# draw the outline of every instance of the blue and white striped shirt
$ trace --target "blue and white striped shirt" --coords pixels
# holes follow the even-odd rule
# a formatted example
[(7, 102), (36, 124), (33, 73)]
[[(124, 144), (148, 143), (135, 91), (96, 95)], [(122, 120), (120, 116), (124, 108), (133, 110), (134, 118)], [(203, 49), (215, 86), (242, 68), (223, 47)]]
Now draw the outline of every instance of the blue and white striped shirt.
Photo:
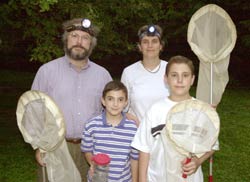
[(132, 180), (130, 159), (138, 160), (138, 151), (131, 147), (131, 143), (133, 139), (136, 132), (137, 128), (134, 121), (127, 120), (124, 115), (122, 120), (119, 125), (114, 127), (106, 122), (106, 112), (101, 113), (103, 114), (92, 119), (85, 125), (85, 129), (83, 133), (81, 147), (82, 152), (90, 152), (94, 155), (100, 153), (104, 153), (110, 155), (111, 161), (109, 167), (109, 182), (131, 182)]

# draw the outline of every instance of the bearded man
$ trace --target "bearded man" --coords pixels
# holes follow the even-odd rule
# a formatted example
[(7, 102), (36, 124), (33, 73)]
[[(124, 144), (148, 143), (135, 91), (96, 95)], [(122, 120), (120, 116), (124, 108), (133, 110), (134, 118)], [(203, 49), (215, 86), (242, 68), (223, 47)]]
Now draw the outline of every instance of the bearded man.
[[(101, 100), (102, 92), (105, 85), (112, 79), (108, 71), (102, 67), (89, 60), (89, 57), (97, 43), (98, 28), (92, 25), (90, 20), (78, 18), (67, 21), (63, 24), (63, 29), (64, 31), (62, 40), (63, 40), (65, 56), (53, 60), (41, 66), (36, 75), (32, 85), (32, 90), (36, 90), (44, 92), (52, 98), (61, 110), (64, 116), (66, 128), (66, 139), (69, 151), (80, 173), (81, 173), (82, 181), (86, 181), (87, 169), (87, 164), (80, 149), (80, 146), (82, 134), (85, 124), (89, 119), (101, 113), (102, 109)], [(43, 181), (44, 177), (41, 172), (42, 167), (46, 167), (46, 164), (43, 163), (40, 150), (36, 150), (36, 159), (39, 165), (38, 176), (38, 181)]]

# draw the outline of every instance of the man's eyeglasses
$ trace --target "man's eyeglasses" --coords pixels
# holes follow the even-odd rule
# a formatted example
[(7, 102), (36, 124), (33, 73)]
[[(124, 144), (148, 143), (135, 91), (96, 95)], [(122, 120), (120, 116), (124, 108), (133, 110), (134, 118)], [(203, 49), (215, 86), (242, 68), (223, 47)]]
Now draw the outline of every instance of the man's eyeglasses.
[(83, 35), (81, 36), (75, 32), (72, 32), (69, 34), (72, 39), (75, 40), (79, 40), (79, 38), (82, 42), (82, 40), (87, 41), (88, 41), (92, 38), (91, 37), (87, 35)]

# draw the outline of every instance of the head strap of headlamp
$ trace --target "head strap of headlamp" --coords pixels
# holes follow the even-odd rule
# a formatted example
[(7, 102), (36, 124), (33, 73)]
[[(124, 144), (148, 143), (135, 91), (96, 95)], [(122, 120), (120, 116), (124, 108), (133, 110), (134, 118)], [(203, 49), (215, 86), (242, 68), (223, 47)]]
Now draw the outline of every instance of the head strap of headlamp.
[(88, 19), (82, 19), (81, 24), (79, 25), (73, 25), (66, 27), (66, 31), (69, 32), (76, 30), (80, 30), (88, 33), (92, 36), (95, 36), (95, 32), (93, 30), (91, 25), (91, 21)]
[(160, 38), (161, 38), (161, 35), (158, 31), (155, 25), (149, 25), (146, 30), (141, 32), (141, 34), (139, 34), (139, 38), (140, 40), (145, 36), (156, 36)]

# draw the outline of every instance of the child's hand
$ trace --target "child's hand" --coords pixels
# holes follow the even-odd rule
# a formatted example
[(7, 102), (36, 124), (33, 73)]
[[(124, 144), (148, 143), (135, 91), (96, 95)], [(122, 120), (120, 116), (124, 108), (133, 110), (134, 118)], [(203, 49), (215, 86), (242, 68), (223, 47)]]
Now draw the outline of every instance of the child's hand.
[(198, 158), (194, 156), (194, 157), (191, 158), (191, 162), (187, 163), (188, 164), (185, 164), (186, 160), (185, 158), (182, 162), (182, 166), (183, 174), (190, 175), (196, 172), (196, 171), (200, 165), (199, 160)]
[(217, 105), (213, 104), (212, 104), (211, 103), (211, 107), (213, 107), (216, 111)]
[(88, 172), (89, 178), (90, 176), (91, 180), (94, 174), (94, 165), (90, 165), (90, 167)]

